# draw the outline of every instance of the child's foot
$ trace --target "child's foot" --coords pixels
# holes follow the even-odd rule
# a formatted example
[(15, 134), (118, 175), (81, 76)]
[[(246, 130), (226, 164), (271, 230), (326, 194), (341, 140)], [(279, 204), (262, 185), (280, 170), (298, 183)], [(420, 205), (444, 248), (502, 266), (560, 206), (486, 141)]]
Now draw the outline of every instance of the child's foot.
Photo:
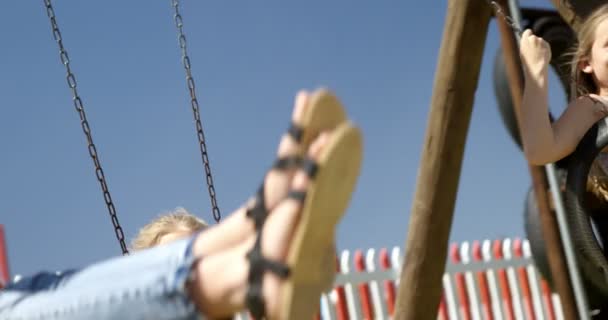
[(207, 229), (201, 236), (206, 240), (201, 242), (201, 248), (194, 248), (206, 255), (215, 253), (239, 243), (254, 233), (257, 225), (261, 225), (270, 211), (286, 196), (296, 168), (301, 165), (302, 156), (321, 131), (333, 129), (347, 118), (338, 100), (326, 90), (320, 90), (313, 93), (302, 91), (296, 96), (294, 109), (292, 115), (292, 125), (281, 139), (277, 153), (277, 160), (271, 169), (266, 174), (263, 184), (257, 194), (244, 205), (219, 224)]
[[(250, 264), (247, 259), (247, 254), (255, 244), (256, 238), (255, 234), (251, 234), (247, 239), (238, 245), (231, 248), (204, 258), (199, 265), (197, 277), (205, 280), (200, 283), (204, 297), (196, 300), (206, 302), (198, 308), (204, 311), (206, 315), (212, 318), (231, 315), (241, 309), (245, 308), (247, 292), (249, 288), (247, 279), (250, 271)], [(262, 255), (271, 261), (286, 261), (290, 240), (290, 236), (293, 232), (297, 223), (302, 203), (294, 199), (285, 199), (278, 204), (267, 219), (262, 231), (264, 235), (261, 239)], [(272, 273), (268, 272), (263, 275), (264, 281), (262, 295), (267, 303), (265, 307), (271, 320), (277, 309), (276, 302), (280, 286), (281, 279)], [(292, 190), (305, 191), (310, 182), (306, 174), (299, 171), (292, 183)], [(317, 158), (328, 138), (328, 134), (322, 134), (311, 146), (309, 154), (313, 159)], [(282, 193), (287, 193), (290, 187), (286, 185)], [(204, 241), (202, 235), (196, 242)], [(195, 251), (195, 256), (200, 254)]]
[[(321, 293), (332, 285), (335, 274), (335, 258), (333, 248), (335, 227), (346, 209), (358, 175), (361, 148), (359, 130), (345, 123), (333, 132), (322, 134), (311, 146), (308, 153), (310, 162), (296, 173), (290, 187), (289, 195), (275, 206), (259, 233), (251, 235), (242, 243), (227, 250), (205, 257), (193, 272), (196, 279), (191, 288), (191, 294), (199, 310), (211, 317), (230, 316), (246, 307), (255, 318), (282, 319), (310, 319), (317, 309)], [(204, 240), (200, 237), (195, 241), (199, 242)]]

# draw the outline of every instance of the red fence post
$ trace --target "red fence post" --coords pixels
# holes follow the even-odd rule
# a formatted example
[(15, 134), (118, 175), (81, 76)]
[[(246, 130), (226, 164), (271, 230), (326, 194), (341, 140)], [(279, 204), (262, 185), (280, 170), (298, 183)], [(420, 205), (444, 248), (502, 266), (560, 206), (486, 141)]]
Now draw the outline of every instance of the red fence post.
[(5, 237), (4, 226), (0, 223), (0, 288), (3, 288), (9, 282), (10, 276), (8, 261), (8, 255), (5, 243)]

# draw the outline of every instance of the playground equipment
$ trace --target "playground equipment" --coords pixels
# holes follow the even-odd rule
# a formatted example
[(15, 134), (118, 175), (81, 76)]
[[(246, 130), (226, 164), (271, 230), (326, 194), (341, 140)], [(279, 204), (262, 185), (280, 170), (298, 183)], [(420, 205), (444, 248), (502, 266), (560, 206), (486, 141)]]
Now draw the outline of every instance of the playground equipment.
[[(519, 9), (516, 1), (503, 1), (449, 0), (445, 26), (438, 62), (424, 145), (421, 156), (417, 185), (405, 247), (406, 252), (400, 278), (395, 319), (434, 319), (441, 300), (441, 280), (446, 260), (443, 254), (447, 249), (464, 148), (488, 27), (493, 10), (492, 3), (500, 5), (504, 15), (495, 20), (499, 27), (505, 63), (513, 104), (520, 105), (523, 88), (523, 79), (517, 47), (516, 36), (505, 18), (515, 16), (516, 24), (521, 21)], [(573, 255), (567, 225), (564, 220), (560, 193), (557, 184), (554, 164), (543, 167), (528, 165), (540, 217), (543, 237), (547, 248), (547, 255), (555, 288), (561, 298), (564, 319), (588, 319), (589, 314), (584, 293), (580, 293), (580, 281)], [(583, 17), (604, 1), (584, 0), (551, 0), (560, 15), (575, 31)], [(549, 184), (558, 213), (554, 214), (549, 209), (548, 194)]]
[[(112, 199), (98, 152), (92, 137), (92, 131), (87, 118), (83, 101), (78, 92), (76, 77), (71, 68), (69, 56), (59, 27), (54, 9), (50, 0), (44, 0), (44, 4), (51, 27), (53, 37), (58, 46), (60, 59), (66, 70), (66, 81), (71, 92), (73, 105), (79, 116), (82, 129), (86, 139), (88, 152), (95, 168), (95, 175), (99, 183), (108, 212), (123, 255), (129, 254), (122, 228), (119, 222), (116, 208)], [(181, 53), (181, 59), (186, 75), (186, 81), (190, 98), (190, 104), (193, 114), (199, 146), (204, 167), (206, 179), (214, 221), (219, 222), (221, 218), (211, 171), (205, 137), (200, 116), (199, 105), (196, 95), (196, 90), (191, 68), (191, 61), (187, 52), (187, 43), (183, 28), (183, 19), (179, 10), (179, 0), (172, 0), (171, 4), (174, 10), (174, 19), (178, 34), (178, 42)]]

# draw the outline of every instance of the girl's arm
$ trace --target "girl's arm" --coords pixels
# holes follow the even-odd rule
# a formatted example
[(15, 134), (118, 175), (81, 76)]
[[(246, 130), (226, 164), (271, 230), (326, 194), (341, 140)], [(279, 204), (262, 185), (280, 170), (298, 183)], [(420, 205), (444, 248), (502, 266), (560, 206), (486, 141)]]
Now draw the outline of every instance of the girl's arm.
[(533, 35), (530, 30), (526, 30), (522, 36), (520, 48), (522, 60), (524, 64), (525, 85), (520, 113), (520, 128), (525, 156), (532, 165), (542, 165), (559, 160), (571, 153), (576, 147), (582, 137), (592, 125), (604, 116), (604, 106), (587, 97), (580, 98), (569, 104), (565, 111), (554, 124), (550, 122), (548, 110), (548, 68), (551, 55), (549, 45), (542, 39)]
[(532, 165), (542, 165), (559, 160), (572, 153), (584, 135), (593, 124), (605, 116), (603, 105), (587, 97), (581, 97), (570, 103), (562, 115), (552, 124), (549, 119), (548, 104), (547, 75), (532, 76), (526, 74), (521, 114), (521, 133), (525, 156)]
[(587, 96), (583, 96), (570, 103), (564, 112), (556, 122), (552, 125), (555, 139), (555, 155), (544, 162), (554, 162), (572, 153), (587, 131), (598, 121), (608, 115), (604, 104)]

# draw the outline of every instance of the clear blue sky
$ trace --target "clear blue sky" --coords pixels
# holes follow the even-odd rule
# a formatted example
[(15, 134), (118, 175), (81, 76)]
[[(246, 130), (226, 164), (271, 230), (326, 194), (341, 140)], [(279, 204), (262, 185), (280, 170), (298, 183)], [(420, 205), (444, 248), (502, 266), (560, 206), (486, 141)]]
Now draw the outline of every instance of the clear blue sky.
[[(182, 10), (221, 212), (227, 215), (253, 193), (273, 157), (278, 139), (287, 126), (294, 94), (301, 88), (329, 87), (337, 93), (365, 134), (364, 164), (356, 193), (338, 234), (338, 249), (378, 248), (403, 245), (406, 236), (446, 11), (446, 1), (309, 1), (266, 1), (262, 4), (224, 1), (183, 1)], [(81, 1), (54, 1), (55, 9), (120, 220), (129, 240), (144, 223), (161, 213), (181, 205), (208, 221), (212, 220), (173, 21), (170, 1), (106, 1), (101, 2)], [(0, 55), (0, 222), (6, 226), (11, 270), (13, 274), (80, 266), (120, 253), (79, 124), (42, 1), (4, 1), (0, 3), (1, 50)], [(450, 241), (524, 236), (522, 214), (524, 196), (530, 184), (526, 163), (500, 121), (492, 85), (492, 62), (499, 43), (496, 25), (491, 23), (470, 126)], [(549, 0), (520, 2), (527, 6), (550, 6)]]

